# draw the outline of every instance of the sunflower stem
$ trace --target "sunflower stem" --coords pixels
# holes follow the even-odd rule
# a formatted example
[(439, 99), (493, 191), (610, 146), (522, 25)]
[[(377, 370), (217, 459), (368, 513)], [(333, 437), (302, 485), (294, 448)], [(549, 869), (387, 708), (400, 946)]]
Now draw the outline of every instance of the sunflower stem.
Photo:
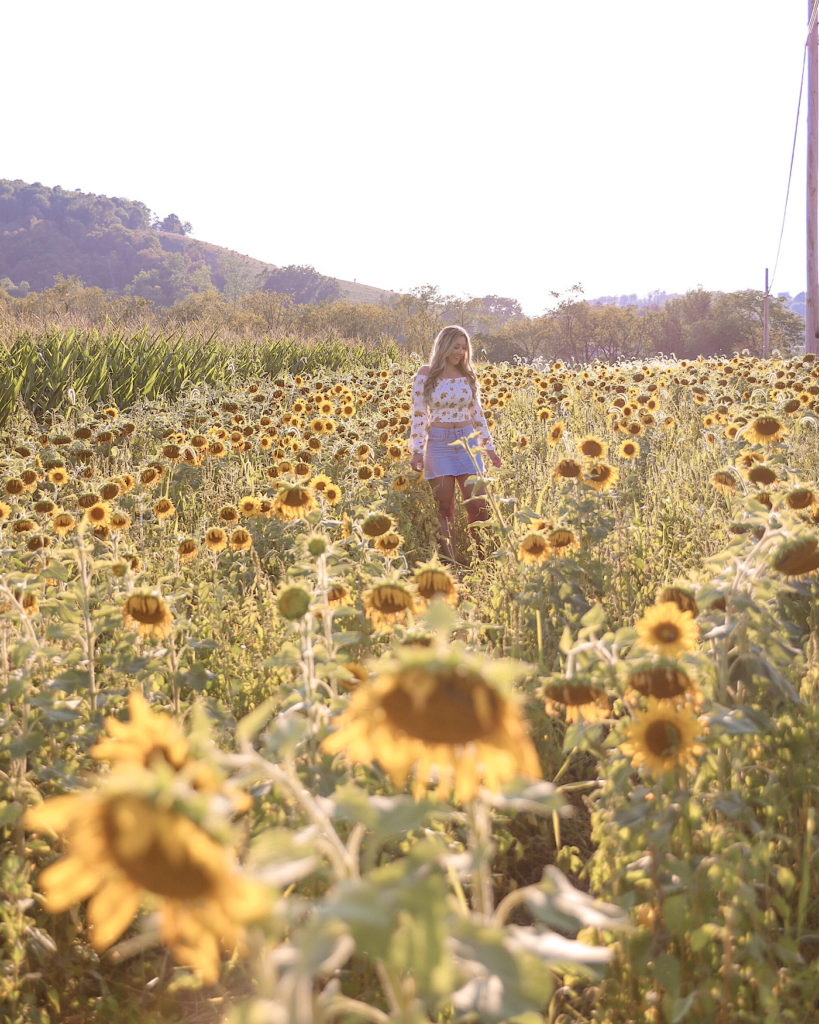
[(490, 859), (491, 855), (491, 822), (488, 805), (480, 796), (476, 796), (468, 805), (467, 821), (469, 829), (468, 846), (472, 855), (473, 868), (472, 873), (472, 898), (473, 910), (479, 915), (488, 920), (494, 910)]

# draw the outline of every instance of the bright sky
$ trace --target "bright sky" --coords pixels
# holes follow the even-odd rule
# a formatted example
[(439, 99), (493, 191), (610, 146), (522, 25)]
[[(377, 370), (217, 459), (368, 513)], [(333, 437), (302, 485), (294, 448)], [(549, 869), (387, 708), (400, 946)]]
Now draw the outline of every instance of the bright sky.
[[(763, 288), (765, 267), (773, 271), (785, 198), (808, 15), (806, 0), (506, 0), (195, 0), (30, 0), (2, 3), (0, 79), (4, 97), (0, 176), (142, 201), (161, 217), (172, 211), (193, 224), (193, 236), (278, 265), (309, 264), (328, 275), (401, 291), (429, 283), (458, 296), (514, 296), (532, 316), (548, 307), (551, 293), (580, 282), (587, 295)], [(773, 290), (797, 293), (805, 288), (805, 92), (787, 223)]]

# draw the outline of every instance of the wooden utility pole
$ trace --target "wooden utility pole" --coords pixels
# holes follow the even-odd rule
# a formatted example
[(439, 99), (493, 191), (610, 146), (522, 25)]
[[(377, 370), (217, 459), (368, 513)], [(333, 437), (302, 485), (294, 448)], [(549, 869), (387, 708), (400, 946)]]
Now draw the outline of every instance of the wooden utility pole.
[(810, 29), (807, 41), (808, 52), (807, 167), (806, 223), (807, 243), (806, 333), (805, 342), (805, 352), (819, 354), (819, 249), (817, 245), (817, 198), (819, 194), (819, 126), (816, 121), (819, 116), (819, 32), (813, 14), (815, 0), (808, 0), (809, 25)]
[(770, 354), (769, 339), (769, 271), (766, 267), (765, 274), (765, 288), (763, 304), (763, 358), (768, 359)]

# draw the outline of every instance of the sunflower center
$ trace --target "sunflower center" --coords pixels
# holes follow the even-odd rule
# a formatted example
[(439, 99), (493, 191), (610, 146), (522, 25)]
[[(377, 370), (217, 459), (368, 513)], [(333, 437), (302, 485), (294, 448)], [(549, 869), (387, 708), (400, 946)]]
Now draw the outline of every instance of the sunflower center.
[(500, 713), (501, 701), (497, 694), (478, 676), (450, 670), (435, 673), (432, 686), (425, 698), (419, 700), (418, 691), (429, 686), (430, 674), (421, 670), (408, 670), (403, 673), (398, 685), (383, 698), (383, 708), (391, 722), (410, 736), (431, 743), (459, 745), (479, 740), (490, 734), (497, 723)]
[(652, 722), (647, 726), (645, 734), (645, 744), (650, 753), (657, 757), (663, 758), (673, 756), (679, 747), (682, 737), (681, 733), (674, 723), (667, 720), (661, 719)]
[(680, 637), (680, 632), (678, 626), (672, 622), (660, 622), (655, 625), (653, 630), (656, 641), (661, 644), (672, 644), (677, 642)]
[(186, 821), (178, 815), (158, 811), (140, 799), (127, 796), (110, 800), (103, 811), (103, 829), (111, 857), (133, 883), (140, 887), (164, 897), (183, 900), (195, 899), (212, 894), (215, 888), (214, 880), (193, 857), (177, 826)]

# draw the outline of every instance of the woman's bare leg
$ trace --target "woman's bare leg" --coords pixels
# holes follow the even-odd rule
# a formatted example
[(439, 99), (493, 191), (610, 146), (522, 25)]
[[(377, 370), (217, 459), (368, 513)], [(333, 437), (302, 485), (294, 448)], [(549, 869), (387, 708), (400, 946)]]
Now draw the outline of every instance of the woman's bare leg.
[(485, 496), (484, 484), (479, 480), (470, 481), (467, 475), (456, 477), (466, 509), (469, 529), (471, 537), (474, 543), (479, 557), (484, 557), (483, 545), (484, 535), (481, 527), (477, 525), (487, 522), (491, 516), (490, 506)]
[(441, 537), (441, 546), (443, 555), (454, 562), (456, 558), (455, 539), (455, 477), (449, 476), (443, 476), (430, 479), (429, 481), (436, 503), (439, 526)]

